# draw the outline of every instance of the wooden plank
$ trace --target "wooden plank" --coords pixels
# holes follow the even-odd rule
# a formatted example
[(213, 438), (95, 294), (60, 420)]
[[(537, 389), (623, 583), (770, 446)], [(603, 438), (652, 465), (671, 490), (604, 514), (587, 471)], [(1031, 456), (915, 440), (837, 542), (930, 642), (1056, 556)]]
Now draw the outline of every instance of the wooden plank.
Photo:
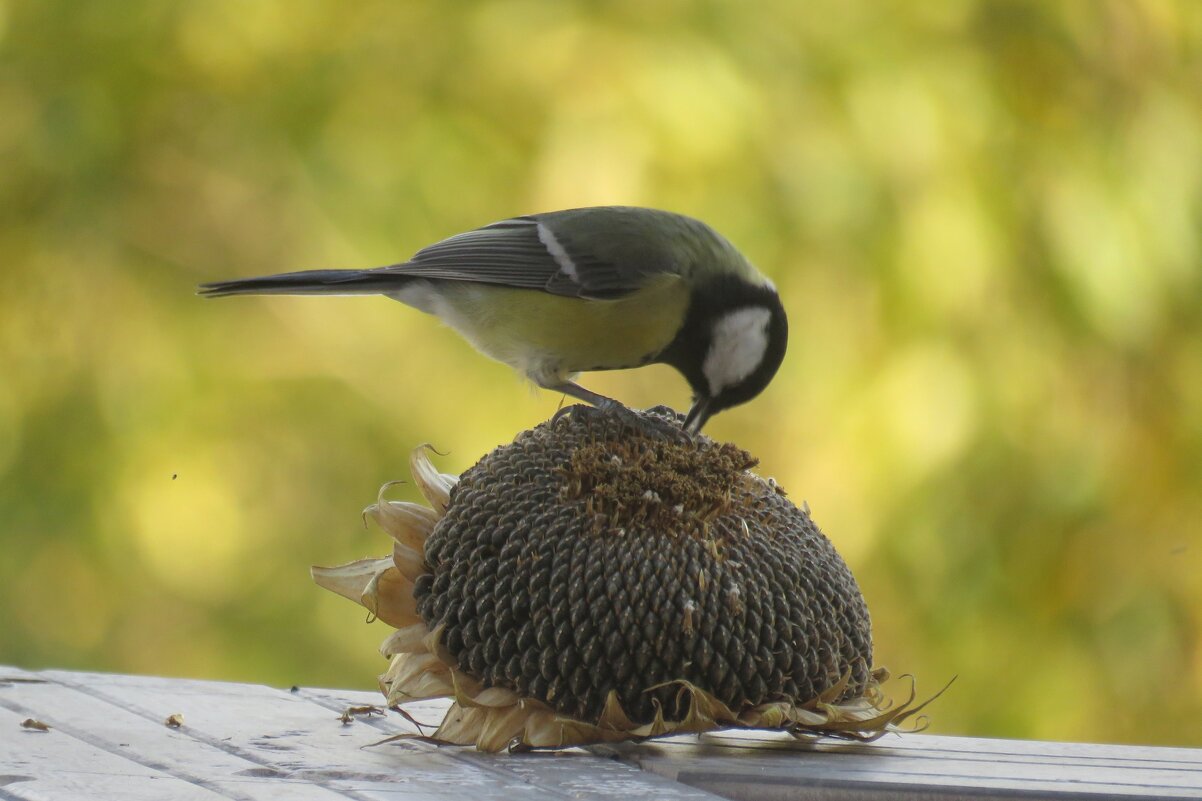
[(185, 801), (219, 801), (223, 797), (206, 789), (81, 742), (56, 729), (42, 732), (20, 729), (21, 722), (28, 716), (0, 707), (0, 791), (0, 798), (52, 800), (93, 798), (126, 798), (133, 801), (169, 798)]
[[(210, 798), (277, 799), (283, 782), (290, 797), (310, 801), (331, 801), (345, 797), (342, 793), (323, 788), (319, 785), (279, 776), (273, 768), (232, 750), (199, 738), (184, 715), (185, 726), (177, 729), (166, 726), (166, 717), (181, 710), (168, 710), (155, 715), (137, 712), (40, 677), (27, 676), (25, 680), (16, 684), (15, 692), (0, 693), (0, 707), (18, 716), (35, 718), (47, 723), (59, 744), (52, 754), (58, 764), (70, 767), (73, 762), (62, 758), (74, 748), (86, 753), (105, 752), (158, 778), (171, 777), (208, 790)], [(26, 740), (32, 746), (40, 743), (36, 740)]]
[(1202, 798), (1202, 750), (996, 740), (920, 735), (892, 736), (870, 744), (797, 741), (788, 736), (764, 732), (733, 732), (699, 737), (679, 737), (641, 745), (624, 744), (614, 749), (625, 759), (665, 777), (735, 799), (830, 800), (963, 798), (982, 799), (1040, 798), (1072, 800), (1127, 798)]
[[(599, 796), (608, 799), (664, 799), (668, 801), (718, 801), (719, 796), (642, 771), (638, 766), (613, 759), (612, 752), (596, 754), (577, 748), (558, 753), (513, 754), (483, 754), (472, 748), (441, 748), (420, 742), (425, 754), (434, 749), (460, 764), (471, 765), (486, 771), (504, 770), (513, 797), (520, 797), (520, 785), (512, 785), (513, 776), (531, 787), (545, 788), (570, 799), (592, 799)], [(298, 693), (334, 713), (350, 706), (377, 704), (382, 698), (379, 694), (303, 688)], [(446, 701), (420, 701), (404, 707), (419, 723), (437, 725), (450, 704)], [(393, 717), (387, 720), (372, 717), (362, 723), (379, 727), (385, 733), (400, 729)], [(397, 748), (402, 743), (389, 743), (381, 749)]]
[[(336, 719), (345, 707), (373, 705), (381, 699), (374, 693), (302, 689), (294, 693), (252, 685), (52, 671), (34, 673), (0, 667), (0, 799), (128, 798), (251, 799), (285, 797), (304, 799), (574, 798), (755, 799), (1001, 799), (1202, 798), (1202, 750), (1014, 741), (910, 735), (869, 744), (796, 741), (784, 735), (761, 732), (733, 732), (549, 754), (491, 755), (409, 739), (373, 746), (391, 735), (414, 731), (399, 715), (361, 719), (345, 727)], [(436, 725), (447, 703), (426, 701), (410, 707), (416, 718)], [(26, 717), (40, 718), (54, 728), (45, 735), (21, 730), (17, 723)], [(183, 713), (185, 725), (176, 731), (163, 724), (168, 714)]]
[[(375, 717), (344, 725), (337, 719), (345, 707), (374, 704), (381, 698), (373, 693), (318, 691), (288, 692), (254, 685), (54, 671), (33, 673), (0, 667), (0, 706), (15, 720), (33, 716), (53, 726), (51, 734), (67, 745), (49, 752), (35, 765), (25, 757), (11, 764), (6, 749), (0, 749), (0, 774), (31, 777), (0, 787), (0, 798), (126, 798), (125, 783), (135, 780), (144, 783), (169, 779), (209, 798), (354, 798), (358, 799), (661, 798), (685, 801), (714, 801), (710, 793), (641, 771), (635, 766), (577, 751), (567, 755), (489, 755), (462, 748), (445, 748), (412, 739), (370, 747), (388, 736), (414, 731), (401, 716)], [(75, 750), (103, 761), (96, 774), (113, 778), (81, 795), (69, 789), (55, 796), (55, 774), (71, 772)], [(446, 705), (430, 704), (417, 710), (436, 722)], [(170, 730), (163, 722), (171, 713), (183, 714), (184, 727)], [(0, 728), (0, 743), (23, 734), (14, 721), (11, 728)], [(172, 791), (154, 796), (190, 798)]]

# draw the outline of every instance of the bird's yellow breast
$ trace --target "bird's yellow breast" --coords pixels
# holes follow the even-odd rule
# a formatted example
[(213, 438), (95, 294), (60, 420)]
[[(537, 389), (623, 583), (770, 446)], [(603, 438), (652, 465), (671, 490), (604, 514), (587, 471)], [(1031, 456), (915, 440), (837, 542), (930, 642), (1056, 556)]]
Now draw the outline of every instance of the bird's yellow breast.
[(469, 340), (478, 350), (521, 371), (540, 384), (556, 383), (577, 372), (635, 367), (646, 362), (670, 343), (683, 323), (688, 301), (688, 289), (678, 276), (663, 276), (633, 294), (616, 300), (589, 300), (553, 295), (545, 292), (465, 283), (445, 283), (438, 287), (438, 299), (431, 310)]

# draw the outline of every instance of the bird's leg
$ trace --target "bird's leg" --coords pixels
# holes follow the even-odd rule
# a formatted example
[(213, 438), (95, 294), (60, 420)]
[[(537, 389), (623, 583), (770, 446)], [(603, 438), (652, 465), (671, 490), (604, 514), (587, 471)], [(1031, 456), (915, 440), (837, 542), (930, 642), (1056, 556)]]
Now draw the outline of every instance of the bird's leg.
[[(543, 388), (552, 391), (559, 392), (590, 404), (598, 410), (604, 413), (624, 413), (636, 416), (634, 412), (618, 401), (586, 389), (571, 381), (542, 384)], [(553, 421), (570, 412), (572, 407), (559, 409), (553, 418)]]
[(547, 389), (587, 402), (602, 411), (609, 412), (625, 408), (623, 404), (611, 398), (598, 394), (586, 389), (571, 381), (566, 381), (545, 387)]
[[(570, 381), (565, 380), (561, 382), (549, 382), (542, 387), (591, 404), (594, 409), (603, 414), (621, 417), (636, 430), (644, 431), (658, 429), (678, 441), (695, 442), (696, 435), (691, 431), (680, 427), (678, 423), (663, 419), (661, 409), (667, 407), (659, 407), (650, 413), (636, 411), (616, 400), (590, 391)], [(551, 419), (552, 426), (564, 417), (571, 414), (577, 407), (569, 406), (559, 409)], [(677, 414), (669, 409), (668, 411), (674, 419), (678, 418)]]

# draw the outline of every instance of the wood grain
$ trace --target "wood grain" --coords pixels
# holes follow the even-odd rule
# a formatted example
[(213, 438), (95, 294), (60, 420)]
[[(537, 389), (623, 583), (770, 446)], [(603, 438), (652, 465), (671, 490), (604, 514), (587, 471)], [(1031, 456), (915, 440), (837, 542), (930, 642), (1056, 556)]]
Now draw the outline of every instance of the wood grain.
[[(890, 736), (875, 743), (801, 742), (769, 732), (739, 732), (670, 738), (649, 743), (575, 749), (559, 754), (494, 755), (412, 739), (380, 743), (390, 736), (417, 732), (400, 714), (359, 716), (347, 725), (338, 719), (347, 708), (380, 703), (377, 693), (302, 688), (290, 691), (245, 684), (0, 667), (0, 801), (19, 799), (278, 799), (543, 799), (700, 801), (719, 798), (794, 801), (1006, 799), (1202, 798), (1202, 749), (1165, 748), (980, 739), (922, 735)], [(407, 709), (420, 722), (437, 725), (447, 702), (421, 702)], [(49, 732), (21, 728), (27, 717), (49, 724)], [(170, 715), (182, 714), (183, 725), (174, 729), (165, 723)]]
[[(577, 750), (564, 755), (488, 755), (461, 748), (445, 748), (415, 739), (372, 746), (389, 736), (416, 731), (400, 715), (370, 716), (345, 725), (338, 719), (345, 708), (379, 703), (376, 693), (301, 690), (295, 693), (255, 685), (54, 671), (34, 673), (0, 667), (0, 799), (281, 799), (515, 799), (583, 799), (589, 801), (638, 798), (702, 801), (716, 798), (708, 792), (641, 771), (637, 766)], [(19, 723), (30, 716), (51, 725), (49, 733), (23, 730)], [(436, 722), (445, 704), (416, 710)], [(170, 714), (182, 713), (184, 726), (170, 729), (164, 722)]]

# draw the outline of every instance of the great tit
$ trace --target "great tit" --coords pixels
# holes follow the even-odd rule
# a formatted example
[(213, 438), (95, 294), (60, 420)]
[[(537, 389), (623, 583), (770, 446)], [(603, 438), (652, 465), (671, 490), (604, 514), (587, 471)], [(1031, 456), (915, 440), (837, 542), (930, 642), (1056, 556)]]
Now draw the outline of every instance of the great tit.
[(782, 362), (787, 342), (787, 318), (775, 288), (728, 241), (703, 222), (679, 214), (647, 208), (613, 206), (574, 209), (515, 217), (462, 233), (422, 249), (404, 263), (364, 270), (314, 270), (203, 284), (199, 294), (209, 297), (243, 294), (382, 294), (440, 318), (486, 355), (513, 367), (539, 386), (586, 401), (602, 409), (622, 409), (621, 404), (577, 385), (572, 379), (580, 372), (631, 368), (658, 362), (674, 366), (690, 383), (694, 400), (683, 427), (694, 434), (717, 412), (752, 399), (770, 382)]

